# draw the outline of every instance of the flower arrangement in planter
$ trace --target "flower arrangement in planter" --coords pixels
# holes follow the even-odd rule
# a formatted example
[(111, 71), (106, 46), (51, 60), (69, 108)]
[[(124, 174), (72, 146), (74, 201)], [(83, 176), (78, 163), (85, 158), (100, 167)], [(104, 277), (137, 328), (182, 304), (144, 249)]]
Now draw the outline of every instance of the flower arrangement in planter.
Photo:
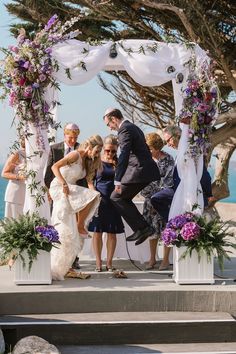
[(30, 272), (34, 259), (35, 261), (40, 250), (51, 252), (52, 247), (56, 247), (56, 244), (60, 244), (58, 232), (56, 230), (53, 226), (47, 224), (47, 219), (40, 217), (36, 212), (31, 215), (27, 213), (28, 214), (22, 215), (15, 219), (11, 218), (5, 218), (0, 221), (0, 260), (7, 262), (10, 266), (19, 256), (25, 268), (26, 262), (23, 254), (27, 254), (29, 260), (28, 269)]
[(195, 250), (198, 255), (198, 262), (201, 258), (201, 255), (206, 254), (209, 261), (213, 255), (217, 255), (220, 268), (222, 271), (224, 263), (224, 258), (231, 260), (227, 253), (227, 252), (231, 252), (225, 249), (231, 247), (236, 248), (236, 245), (230, 241), (230, 237), (233, 237), (233, 234), (229, 232), (229, 226), (226, 222), (222, 222), (218, 217), (208, 221), (205, 216), (197, 215), (191, 212), (187, 212), (170, 219), (162, 233), (161, 238), (166, 246), (175, 245), (176, 247), (187, 246), (187, 250), (183, 253), (182, 258), (184, 258)]

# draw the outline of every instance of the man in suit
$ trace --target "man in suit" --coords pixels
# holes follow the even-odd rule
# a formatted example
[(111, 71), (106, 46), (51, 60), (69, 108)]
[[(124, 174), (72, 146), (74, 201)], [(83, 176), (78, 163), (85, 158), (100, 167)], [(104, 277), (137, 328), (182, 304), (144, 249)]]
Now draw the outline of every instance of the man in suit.
[[(167, 223), (168, 220), (169, 212), (173, 197), (176, 190), (180, 182), (180, 179), (178, 173), (176, 165), (173, 172), (173, 188), (167, 188), (160, 191), (154, 194), (151, 198), (151, 202), (153, 206), (157, 211), (164, 219)], [(215, 198), (212, 195), (211, 181), (211, 177), (204, 163), (202, 177), (200, 181), (203, 193), (204, 205), (205, 209), (208, 205), (208, 204), (213, 202)], [(178, 150), (178, 146), (181, 135), (181, 128), (177, 126), (173, 125), (168, 125), (164, 130), (164, 139), (167, 145), (168, 146)]]
[[(64, 127), (64, 141), (51, 145), (48, 159), (46, 171), (44, 179), (45, 184), (49, 190), (51, 183), (55, 176), (54, 175), (51, 168), (52, 168), (53, 164), (61, 159), (70, 152), (78, 148), (79, 144), (77, 141), (80, 130), (76, 124), (72, 123), (67, 123)], [(85, 179), (77, 180), (77, 185), (87, 187), (87, 183)], [(77, 256), (72, 267), (78, 269), (80, 268), (79, 263), (79, 259)], [(49, 197), (50, 200), (50, 194)]]
[(134, 232), (131, 236), (127, 237), (127, 241), (136, 241), (134, 245), (139, 245), (155, 232), (147, 223), (136, 207), (132, 200), (141, 190), (151, 182), (155, 180), (159, 180), (160, 176), (158, 168), (152, 157), (145, 140), (145, 136), (139, 127), (129, 121), (124, 119), (120, 110), (115, 108), (107, 109), (103, 118), (106, 125), (112, 130), (118, 131), (118, 138), (120, 150), (120, 153), (115, 173), (115, 189), (111, 196), (111, 200), (121, 215)]

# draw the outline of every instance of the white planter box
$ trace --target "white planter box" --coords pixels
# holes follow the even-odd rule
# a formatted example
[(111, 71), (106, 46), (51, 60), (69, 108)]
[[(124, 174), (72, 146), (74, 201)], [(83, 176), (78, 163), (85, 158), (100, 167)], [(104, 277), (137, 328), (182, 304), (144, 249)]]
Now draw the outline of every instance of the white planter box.
[(184, 259), (180, 259), (182, 255), (186, 250), (185, 246), (178, 248), (174, 246), (174, 273), (173, 278), (177, 284), (214, 284), (215, 280), (214, 279), (214, 266), (213, 255), (209, 263), (207, 259), (207, 255), (202, 255), (199, 263), (198, 259), (198, 255), (196, 251), (192, 251), (191, 257), (187, 255)]
[(15, 278), (14, 280), (17, 285), (26, 284), (24, 285), (31, 284), (52, 284), (51, 267), (51, 257), (50, 252), (40, 251), (38, 255), (36, 260), (34, 260), (30, 271), (29, 273), (28, 266), (28, 258), (27, 253), (24, 254), (24, 258), (26, 262), (25, 268), (23, 268), (23, 264), (20, 258), (18, 257), (15, 263)]

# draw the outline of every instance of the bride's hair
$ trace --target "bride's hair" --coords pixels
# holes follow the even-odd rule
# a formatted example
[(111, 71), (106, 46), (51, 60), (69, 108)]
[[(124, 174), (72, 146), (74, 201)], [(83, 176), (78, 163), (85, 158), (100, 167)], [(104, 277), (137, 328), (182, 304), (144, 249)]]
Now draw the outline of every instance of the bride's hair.
[[(96, 171), (101, 169), (101, 156), (99, 152), (99, 155), (93, 158), (87, 157), (86, 156), (85, 160), (86, 178), (89, 182), (92, 181), (95, 175)], [(101, 137), (98, 135), (93, 135), (80, 145), (80, 149), (85, 149), (89, 147), (91, 148), (94, 153), (98, 150), (102, 150), (103, 145), (103, 141)]]

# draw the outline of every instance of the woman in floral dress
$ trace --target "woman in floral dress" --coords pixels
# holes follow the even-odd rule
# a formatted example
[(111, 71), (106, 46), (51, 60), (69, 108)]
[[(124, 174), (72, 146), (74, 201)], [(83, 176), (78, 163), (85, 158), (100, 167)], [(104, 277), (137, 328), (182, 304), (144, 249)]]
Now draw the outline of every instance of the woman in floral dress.
[[(152, 226), (156, 233), (149, 238), (150, 246), (150, 259), (146, 268), (147, 270), (154, 269), (156, 262), (156, 253), (158, 240), (161, 232), (165, 226), (165, 221), (153, 207), (151, 203), (151, 196), (162, 189), (169, 188), (173, 187), (173, 178), (174, 160), (172, 156), (162, 150), (164, 144), (160, 136), (156, 133), (150, 133), (146, 135), (146, 142), (151, 152), (152, 156), (154, 160), (157, 164), (159, 169), (161, 178), (160, 181), (153, 181), (146, 187), (141, 191), (141, 195), (145, 198), (143, 211), (143, 215), (148, 224)], [(168, 260), (170, 248), (164, 247), (164, 257), (162, 262), (158, 270), (163, 270), (167, 269), (169, 262)]]

